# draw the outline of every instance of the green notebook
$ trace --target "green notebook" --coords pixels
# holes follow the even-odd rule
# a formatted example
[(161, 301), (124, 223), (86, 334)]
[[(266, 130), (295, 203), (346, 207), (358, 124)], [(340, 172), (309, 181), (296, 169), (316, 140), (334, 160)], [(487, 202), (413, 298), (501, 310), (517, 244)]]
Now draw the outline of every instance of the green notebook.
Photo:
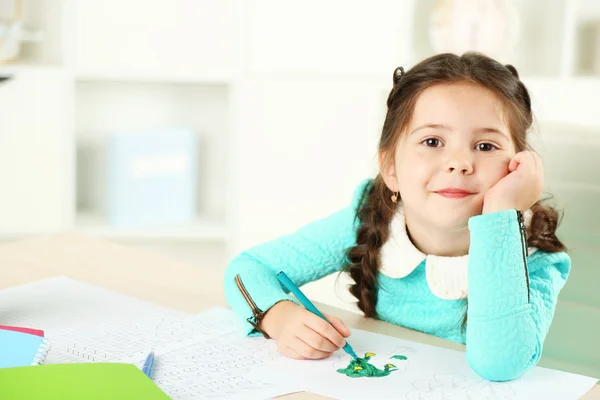
[(13, 399), (70, 400), (80, 399), (93, 400), (97, 399), (126, 400), (142, 399), (149, 400), (159, 399), (164, 400), (170, 398), (133, 364), (108, 363), (87, 363), (85, 364), (60, 364), (7, 368), (0, 369), (0, 399), (5, 400)]

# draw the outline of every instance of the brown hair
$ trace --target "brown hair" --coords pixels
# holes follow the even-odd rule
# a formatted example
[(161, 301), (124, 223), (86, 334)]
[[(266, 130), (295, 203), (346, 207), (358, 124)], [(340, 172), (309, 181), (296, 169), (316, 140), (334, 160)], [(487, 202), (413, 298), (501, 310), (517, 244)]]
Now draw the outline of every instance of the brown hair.
[[(504, 65), (484, 55), (472, 51), (460, 56), (448, 53), (436, 55), (424, 60), (406, 72), (400, 67), (394, 71), (393, 87), (387, 100), (388, 109), (378, 147), (383, 162), (390, 162), (393, 157), (394, 151), (403, 130), (407, 127), (418, 96), (424, 90), (435, 85), (467, 82), (482, 86), (494, 92), (504, 105), (507, 120), (517, 152), (528, 149), (526, 135), (532, 124), (533, 118), (529, 93), (519, 78), (517, 70), (511, 65)], [(388, 189), (380, 173), (364, 192), (357, 213), (359, 224), (356, 234), (356, 245), (348, 249), (347, 255), (350, 262), (346, 269), (355, 283), (350, 288), (351, 294), (358, 299), (358, 306), (367, 317), (376, 317), (377, 289), (377, 275), (380, 265), (380, 249), (389, 238), (389, 227), (398, 205), (391, 201), (392, 192)], [(527, 245), (549, 252), (565, 251), (565, 247), (555, 234), (559, 219), (558, 212), (553, 208), (544, 206), (538, 201), (531, 209), (533, 213), (528, 234)], [(466, 314), (463, 323), (463, 329), (466, 323)]]

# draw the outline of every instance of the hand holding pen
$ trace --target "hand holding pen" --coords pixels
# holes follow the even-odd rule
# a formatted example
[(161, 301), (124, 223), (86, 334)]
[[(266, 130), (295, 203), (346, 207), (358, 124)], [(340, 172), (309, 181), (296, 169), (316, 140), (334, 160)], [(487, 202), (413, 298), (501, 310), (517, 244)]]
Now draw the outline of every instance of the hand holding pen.
[(350, 332), (343, 322), (335, 317), (327, 315), (329, 323), (304, 308), (289, 301), (284, 301), (277, 304), (268, 311), (263, 320), (263, 327), (272, 338), (276, 340), (279, 352), (284, 356), (295, 359), (325, 359), (345, 345), (345, 337), (350, 337)]
[(344, 339), (350, 336), (350, 331), (340, 319), (333, 316), (321, 314), (282, 271), (277, 276), (283, 286), (295, 295), (304, 307), (299, 306), (289, 301), (284, 301), (277, 304), (268, 311), (262, 322), (262, 326), (271, 337), (276, 340), (280, 353), (285, 356), (296, 359), (321, 359), (329, 357), (332, 353), (342, 348), (356, 358), (354, 352)]

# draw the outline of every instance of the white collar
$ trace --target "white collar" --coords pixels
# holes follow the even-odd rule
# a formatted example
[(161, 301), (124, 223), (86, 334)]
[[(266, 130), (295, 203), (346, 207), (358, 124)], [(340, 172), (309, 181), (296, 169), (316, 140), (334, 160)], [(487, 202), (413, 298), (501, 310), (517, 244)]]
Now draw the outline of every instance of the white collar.
[[(404, 278), (414, 271), (422, 262), (426, 259), (426, 280), (433, 294), (443, 299), (454, 300), (466, 298), (468, 290), (468, 255), (452, 257), (446, 256), (426, 255), (416, 248), (408, 236), (402, 207), (400, 206), (390, 225), (390, 235), (388, 241), (382, 246), (380, 256), (380, 273), (391, 278)], [(524, 221), (527, 228), (529, 225), (532, 213), (530, 209), (524, 213)], [(530, 247), (529, 254), (533, 253), (536, 249)]]

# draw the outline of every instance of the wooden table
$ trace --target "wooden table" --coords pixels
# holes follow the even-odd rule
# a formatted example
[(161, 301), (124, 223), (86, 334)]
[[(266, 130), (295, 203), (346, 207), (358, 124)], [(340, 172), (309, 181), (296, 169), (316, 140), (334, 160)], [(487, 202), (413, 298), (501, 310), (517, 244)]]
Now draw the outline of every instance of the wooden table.
[[(5, 288), (49, 277), (62, 275), (94, 284), (145, 300), (190, 313), (196, 313), (215, 306), (227, 306), (222, 287), (222, 271), (210, 272), (210, 269), (197, 267), (175, 261), (154, 253), (136, 250), (117, 244), (89, 237), (71, 234), (60, 234), (14, 242), (0, 246), (0, 288)], [(323, 311), (341, 317), (348, 326), (441, 347), (464, 351), (464, 346), (456, 343), (380, 321), (364, 318), (354, 313), (323, 305), (318, 305)], [(293, 399), (323, 399), (324, 397), (308, 393), (297, 393), (282, 397)], [(600, 384), (596, 386), (581, 399), (587, 400), (600, 400)]]

